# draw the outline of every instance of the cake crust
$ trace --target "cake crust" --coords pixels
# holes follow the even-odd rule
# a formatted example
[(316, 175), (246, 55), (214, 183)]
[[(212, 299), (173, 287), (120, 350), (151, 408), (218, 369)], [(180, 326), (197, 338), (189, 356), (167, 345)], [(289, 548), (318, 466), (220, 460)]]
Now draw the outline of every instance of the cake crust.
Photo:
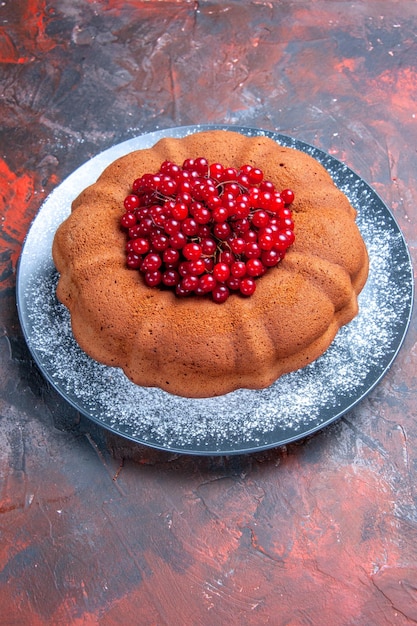
[[(73, 334), (80, 347), (96, 361), (119, 368), (137, 385), (159, 387), (171, 393), (187, 397), (210, 397), (230, 392), (238, 388), (265, 388), (283, 374), (301, 368), (318, 358), (330, 345), (340, 327), (352, 320), (358, 312), (357, 297), (365, 284), (368, 273), (368, 258), (365, 246), (355, 222), (356, 213), (345, 195), (336, 187), (327, 171), (311, 156), (294, 149), (281, 146), (267, 136), (248, 137), (232, 131), (202, 131), (182, 138), (165, 138), (149, 149), (132, 152), (109, 165), (94, 184), (83, 191), (73, 202), (71, 214), (57, 230), (53, 244), (53, 260), (60, 275), (56, 296), (70, 311)], [(249, 164), (261, 168), (278, 189), (291, 188), (295, 194), (293, 206), (295, 242), (281, 262), (257, 280), (257, 289), (250, 299), (233, 295), (223, 305), (201, 297), (179, 298), (172, 292), (146, 286), (140, 273), (127, 268), (125, 256), (126, 237), (119, 225), (124, 212), (123, 199), (130, 191), (133, 180), (148, 172), (156, 172), (165, 159), (181, 164), (185, 159), (201, 157), (235, 167)]]

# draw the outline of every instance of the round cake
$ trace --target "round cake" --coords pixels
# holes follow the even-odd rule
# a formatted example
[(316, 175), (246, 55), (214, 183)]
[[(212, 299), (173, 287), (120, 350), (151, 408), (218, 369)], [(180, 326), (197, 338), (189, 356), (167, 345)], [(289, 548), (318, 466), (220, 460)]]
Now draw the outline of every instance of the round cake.
[[(283, 374), (302, 368), (325, 352), (341, 326), (351, 321), (358, 313), (357, 297), (366, 282), (368, 271), (368, 255), (355, 221), (356, 212), (321, 164), (303, 152), (280, 145), (271, 138), (223, 130), (209, 130), (178, 138), (163, 138), (151, 148), (132, 152), (110, 164), (94, 184), (84, 190), (73, 203), (71, 215), (58, 227), (53, 244), (53, 260), (60, 275), (56, 296), (70, 311), (73, 334), (80, 347), (96, 361), (119, 368), (137, 385), (160, 388), (170, 393), (186, 397), (213, 397), (241, 388), (261, 389), (270, 385)], [(165, 162), (181, 165), (185, 160), (203, 158), (209, 163), (219, 163), (228, 168), (240, 168), (245, 165), (260, 169), (277, 190), (291, 189), (295, 194), (291, 207), (295, 238), (281, 260), (256, 279), (256, 289), (250, 297), (235, 292), (220, 304), (208, 296), (179, 297), (173, 290), (147, 284), (141, 272), (133, 270), (126, 262), (127, 230), (121, 227), (121, 220), (126, 211), (123, 200), (132, 193), (132, 182), (149, 173), (157, 173)]]

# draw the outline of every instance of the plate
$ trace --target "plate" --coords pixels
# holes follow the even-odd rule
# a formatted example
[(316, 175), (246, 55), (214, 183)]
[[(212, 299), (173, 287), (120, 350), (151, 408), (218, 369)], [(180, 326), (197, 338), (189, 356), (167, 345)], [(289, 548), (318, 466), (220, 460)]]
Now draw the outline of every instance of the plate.
[[(410, 321), (413, 298), (413, 277), (410, 257), (402, 234), (391, 212), (368, 184), (340, 161), (310, 145), (278, 133), (243, 127), (216, 125), (205, 125), (174, 128), (150, 133), (119, 144), (98, 155), (72, 173), (44, 202), (28, 233), (19, 262), (17, 281), (17, 301), (19, 317), (28, 346), (43, 375), (70, 404), (96, 423), (130, 440), (159, 449), (174, 452), (205, 455), (226, 455), (247, 453), (294, 442), (323, 428), (350, 410), (374, 388), (389, 369), (401, 346)], [(56, 299), (55, 290), (58, 277), (52, 261), (51, 248), (56, 227), (69, 215), (72, 200), (88, 185), (94, 182), (105, 167), (117, 158), (133, 150), (150, 147), (165, 135), (178, 137), (208, 129), (234, 130), (251, 136), (265, 135), (283, 145), (306, 152), (322, 163), (358, 212), (357, 223), (367, 246), (370, 258), (370, 271), (367, 283), (360, 296), (360, 313), (351, 323), (341, 329), (329, 349), (311, 365), (282, 377), (266, 390), (239, 390), (216, 398), (192, 399), (176, 397), (158, 389), (138, 387), (129, 381), (121, 370), (96, 363), (81, 351), (72, 336), (68, 311)]]

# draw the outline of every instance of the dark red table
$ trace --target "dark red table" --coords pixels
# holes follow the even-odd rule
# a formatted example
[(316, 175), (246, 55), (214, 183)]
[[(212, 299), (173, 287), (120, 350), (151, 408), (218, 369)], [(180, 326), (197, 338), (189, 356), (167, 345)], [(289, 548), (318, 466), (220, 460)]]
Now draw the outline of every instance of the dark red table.
[(364, 178), (394, 212), (415, 262), (417, 241), (417, 4), (414, 0), (372, 1), (219, 2), (104, 0), (5, 0), (0, 7), (1, 113), (0, 150), (1, 201), (0, 248), (0, 623), (5, 626), (94, 625), (278, 625), (381, 626), (417, 624), (417, 363), (415, 314), (400, 354), (382, 382), (353, 410), (325, 430), (291, 445), (247, 455), (206, 457), (172, 454), (137, 445), (107, 432), (72, 410), (43, 379), (25, 344), (15, 305), (16, 266), (26, 233), (46, 196), (80, 164), (108, 147), (148, 131), (197, 123), (216, 123), (258, 127), (290, 135), (332, 154)]

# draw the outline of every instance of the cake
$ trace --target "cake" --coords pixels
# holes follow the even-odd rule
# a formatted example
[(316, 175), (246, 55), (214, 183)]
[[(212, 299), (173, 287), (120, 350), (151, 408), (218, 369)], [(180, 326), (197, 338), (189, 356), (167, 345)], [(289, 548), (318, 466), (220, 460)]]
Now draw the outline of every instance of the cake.
[[(53, 259), (59, 275), (57, 298), (69, 309), (73, 334), (81, 349), (98, 362), (120, 368), (136, 385), (160, 388), (175, 395), (198, 398), (219, 396), (240, 388), (261, 389), (269, 386), (282, 375), (301, 368), (314, 361), (327, 350), (341, 327), (351, 321), (358, 313), (358, 295), (366, 282), (368, 271), (367, 251), (355, 221), (356, 212), (322, 165), (304, 152), (284, 146), (265, 136), (249, 136), (229, 130), (208, 130), (177, 138), (163, 138), (150, 148), (132, 152), (112, 162), (94, 183), (83, 191), (73, 202), (71, 214), (58, 228), (53, 241)], [(185, 160), (203, 158), (210, 164), (218, 163), (238, 169), (245, 165), (260, 169), (276, 190), (292, 190), (294, 197), (291, 207), (294, 237), (278, 263), (256, 278), (256, 290), (248, 297), (236, 291), (220, 304), (208, 296), (179, 297), (172, 289), (147, 284), (142, 273), (127, 266), (127, 233), (120, 223), (126, 211), (124, 201), (132, 192), (132, 184), (146, 174), (159, 172), (163, 163), (183, 164)]]

